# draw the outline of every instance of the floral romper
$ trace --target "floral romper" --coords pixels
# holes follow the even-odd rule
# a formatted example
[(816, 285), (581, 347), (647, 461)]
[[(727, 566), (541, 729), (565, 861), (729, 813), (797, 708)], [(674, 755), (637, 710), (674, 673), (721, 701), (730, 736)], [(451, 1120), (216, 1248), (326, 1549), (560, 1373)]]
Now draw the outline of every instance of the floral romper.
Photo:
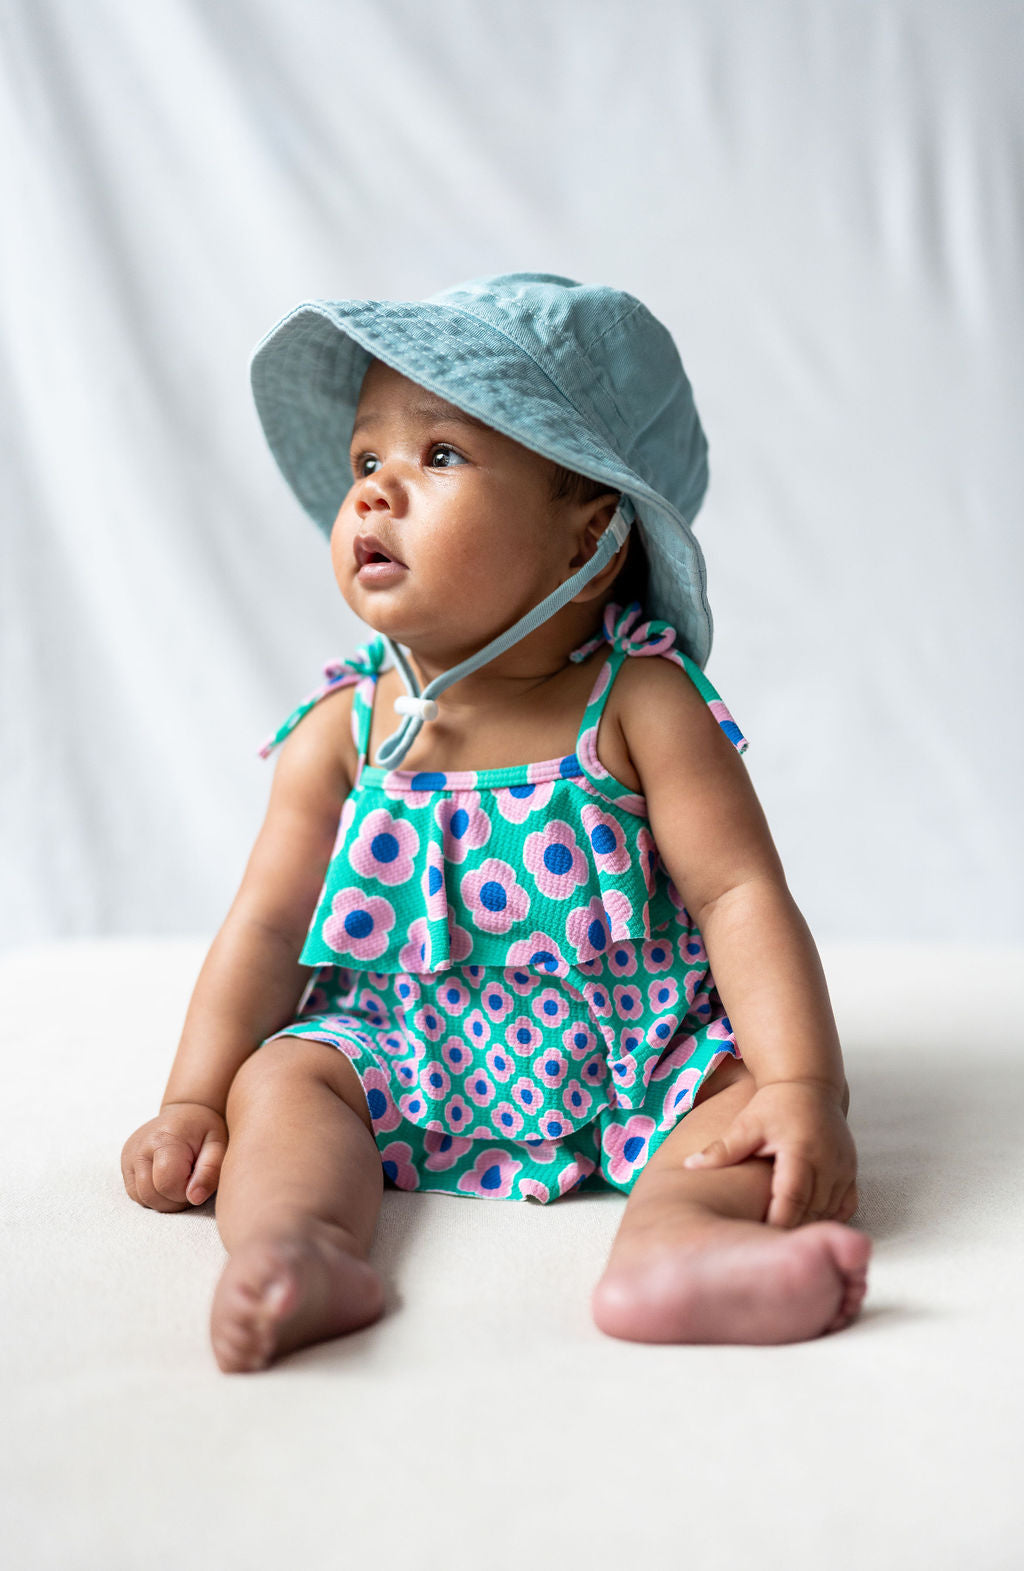
[(360, 763), (299, 963), (315, 967), (294, 1021), (279, 1033), (332, 1044), (350, 1058), (363, 1086), (386, 1179), (400, 1189), (548, 1203), (583, 1185), (628, 1192), (654, 1152), (692, 1105), (701, 1082), (728, 1055), (741, 1056), (709, 969), (705, 946), (658, 854), (642, 798), (607, 772), (595, 751), (599, 725), (616, 674), (627, 657), (662, 656), (683, 667), (740, 754), (748, 744), (700, 668), (674, 646), (676, 631), (664, 621), (637, 622), (641, 608), (608, 605), (601, 633), (569, 656), (579, 662), (605, 641), (612, 647), (591, 691), (573, 755), (521, 766), (458, 772), (387, 770), (368, 763), (372, 705), (387, 647), (380, 636), (324, 670), (325, 681), (259, 751), (266, 757), (323, 696), (355, 682), (351, 725)]

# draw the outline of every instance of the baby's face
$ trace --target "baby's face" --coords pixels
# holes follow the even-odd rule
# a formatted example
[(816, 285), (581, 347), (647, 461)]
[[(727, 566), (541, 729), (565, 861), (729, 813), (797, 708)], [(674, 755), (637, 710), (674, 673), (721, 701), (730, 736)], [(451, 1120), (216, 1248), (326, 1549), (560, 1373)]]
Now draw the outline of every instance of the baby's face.
[(414, 649), (451, 648), (453, 641), (478, 647), (517, 620), (567, 577), (574, 549), (565, 504), (549, 500), (552, 462), (475, 420), (379, 361), (372, 361), (365, 377), (357, 409), (350, 454), (353, 483), (336, 517), (331, 544), (334, 572), (347, 603), (367, 624)]

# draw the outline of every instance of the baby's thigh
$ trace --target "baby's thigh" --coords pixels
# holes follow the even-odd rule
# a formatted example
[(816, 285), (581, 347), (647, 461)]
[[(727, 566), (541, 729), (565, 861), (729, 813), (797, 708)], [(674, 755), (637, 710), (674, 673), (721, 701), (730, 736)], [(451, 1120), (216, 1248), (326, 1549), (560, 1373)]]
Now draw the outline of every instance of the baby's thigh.
[(363, 1088), (354, 1065), (342, 1050), (326, 1042), (284, 1034), (264, 1042), (240, 1067), (231, 1086), (228, 1099), (228, 1122), (230, 1127), (230, 1105), (254, 1097), (287, 1095), (288, 1086), (313, 1079), (323, 1082), (358, 1115), (372, 1135), (373, 1125)]

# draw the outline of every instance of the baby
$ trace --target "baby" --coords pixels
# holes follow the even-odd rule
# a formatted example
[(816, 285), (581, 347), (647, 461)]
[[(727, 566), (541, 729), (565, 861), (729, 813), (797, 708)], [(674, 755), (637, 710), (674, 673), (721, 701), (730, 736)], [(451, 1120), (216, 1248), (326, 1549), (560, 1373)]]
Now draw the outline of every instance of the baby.
[(864, 1298), (870, 1239), (846, 1224), (858, 1206), (847, 1085), (822, 967), (740, 757), (747, 742), (703, 671), (712, 642), (702, 555), (690, 528), (707, 486), (706, 442), (672, 337), (634, 296), (552, 275), (519, 273), (473, 280), (420, 302), (316, 301), (295, 308), (253, 354), (253, 392), (270, 447), (301, 503), (329, 536), (334, 574), (347, 605), (377, 636), (337, 663), (262, 750), (281, 746), (268, 809), (239, 891), (199, 974), (160, 1112), (125, 1142), (121, 1172), (132, 1200), (167, 1212), (217, 1196), (217, 1226), (230, 1256), (212, 1302), (212, 1346), (222, 1371), (257, 1371), (293, 1349), (365, 1326), (384, 1313), (384, 1283), (369, 1259), (384, 1184), (467, 1197), (552, 1203), (582, 1188), (615, 1188), (628, 1197), (591, 1309), (606, 1334), (637, 1341), (777, 1343), (811, 1338), (849, 1325)]

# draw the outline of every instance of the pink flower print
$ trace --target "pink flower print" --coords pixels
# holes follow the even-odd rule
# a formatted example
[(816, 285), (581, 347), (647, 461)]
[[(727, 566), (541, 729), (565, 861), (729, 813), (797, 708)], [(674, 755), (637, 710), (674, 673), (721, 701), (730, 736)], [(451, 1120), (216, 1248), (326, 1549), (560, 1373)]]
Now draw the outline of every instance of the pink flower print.
[(602, 1146), (607, 1158), (607, 1173), (615, 1184), (628, 1184), (643, 1167), (647, 1158), (650, 1138), (656, 1127), (652, 1119), (643, 1115), (633, 1115), (622, 1125), (608, 1124), (603, 1131)]
[(378, 1045), (391, 1057), (406, 1051), (406, 1044), (399, 1034), (390, 1034), (378, 1038)]
[(478, 792), (457, 792), (438, 803), (435, 809), (435, 817), (443, 832), (444, 857), (450, 862), (462, 863), (470, 849), (477, 849), (486, 843), (491, 833), (491, 819), (480, 805), (481, 799)]
[(522, 823), (533, 813), (547, 806), (552, 794), (554, 782), (550, 781), (528, 781), (527, 783), (498, 789), (494, 793), (493, 800), (500, 814), (509, 822)]
[(510, 1095), (526, 1115), (536, 1115), (544, 1104), (540, 1089), (528, 1075), (522, 1075), (510, 1088)]
[(505, 1042), (517, 1053), (524, 1056), (538, 1049), (543, 1041), (543, 1034), (526, 1016), (520, 1015), (506, 1027)]
[[(412, 777), (425, 784), (423, 789), (409, 790), (410, 776), (408, 771), (389, 771), (383, 778), (382, 783), (383, 792), (391, 799), (398, 800), (411, 807), (422, 807), (432, 802), (436, 789), (433, 777), (422, 772)], [(441, 775), (440, 782), (445, 779)]]
[(440, 845), (434, 841), (428, 842), (427, 861), (421, 880), (422, 891), (426, 902), (427, 920), (432, 921), (442, 919), (447, 912), (447, 897), (444, 878), (444, 856)]
[(472, 1069), (466, 1077), (464, 1082), (466, 1093), (476, 1106), (484, 1107), (494, 1100), (496, 1093), (494, 1084), (481, 1069)]
[(672, 878), (668, 876), (666, 884), (666, 893), (678, 913), (676, 921), (689, 923), (689, 914), (685, 906), (682, 896)]
[(608, 965), (615, 976), (630, 976), (635, 973), (637, 966), (636, 948), (633, 944), (620, 942), (612, 946), (608, 952)]
[(519, 1190), (524, 1199), (533, 1199), (543, 1204), (549, 1203), (550, 1192), (547, 1186), (534, 1178), (521, 1178), (519, 1184)]
[(517, 1066), (511, 1054), (496, 1045), (487, 1052), (485, 1061), (491, 1073), (498, 1081), (507, 1082)]
[(419, 984), (413, 977), (403, 974), (398, 974), (395, 979), (395, 992), (398, 998), (398, 1006), (399, 1011), (413, 1008), (421, 996), (421, 989)]
[(673, 1008), (678, 1002), (680, 997), (678, 984), (673, 976), (667, 976), (658, 978), (649, 983), (647, 991), (648, 998), (651, 1009), (657, 1012)]
[(622, 827), (614, 817), (594, 804), (585, 804), (581, 811), (581, 819), (589, 839), (591, 853), (599, 871), (614, 874), (626, 872), (631, 864), (631, 858)]
[(440, 1130), (425, 1130), (422, 1137), (422, 1143), (426, 1157), (423, 1165), (430, 1171), (445, 1171), (451, 1168), (454, 1163), (471, 1149), (473, 1142), (469, 1139), (460, 1139)]
[(432, 1004), (427, 1003), (413, 1015), (413, 1025), (431, 1042), (438, 1042), (445, 1028), (445, 1023), (439, 1011)]
[(678, 952), (681, 960), (689, 966), (706, 965), (708, 956), (700, 933), (695, 929), (690, 929), (680, 935), (678, 941)]
[(653, 836), (646, 826), (641, 825), (637, 830), (635, 843), (636, 851), (648, 894), (652, 894), (655, 889), (657, 868), (659, 861), (659, 853)]
[(451, 1088), (451, 1078), (441, 1062), (434, 1058), (424, 1065), (420, 1072), (419, 1082), (422, 1089), (427, 1096), (434, 1100), (439, 1100), (448, 1094)]
[(410, 925), (407, 932), (407, 942), (402, 947), (399, 954), (399, 964), (407, 971), (417, 971), (421, 974), (429, 971), (431, 956), (428, 922), (425, 917), (417, 917)]
[(558, 1186), (560, 1195), (564, 1195), (569, 1191), (576, 1188), (589, 1176), (595, 1171), (597, 1164), (590, 1159), (581, 1155), (563, 1169), (558, 1178)]
[(554, 1161), (559, 1149), (553, 1140), (532, 1136), (524, 1139), (523, 1144), (527, 1149), (531, 1162), (541, 1165), (548, 1165)]
[(356, 808), (354, 795), (349, 795), (344, 802), (339, 819), (332, 853), (332, 859), (342, 847), (349, 828), (355, 817)]
[(581, 731), (577, 746), (578, 755), (586, 765), (590, 772), (599, 778), (609, 778), (609, 772), (599, 758), (596, 745), (598, 724), (594, 723)]
[(581, 1067), (581, 1078), (584, 1084), (592, 1086), (602, 1086), (605, 1080), (606, 1072), (606, 1066), (603, 1057), (599, 1054), (595, 1054)]
[(670, 1013), (661, 1017), (649, 1027), (646, 1038), (648, 1046), (666, 1051), (671, 1044), (679, 1023), (679, 1017), (674, 1013)]
[(463, 1023), (463, 1028), (466, 1040), (471, 1048), (483, 1048), (490, 1039), (492, 1034), (490, 1023), (481, 1010), (477, 1008), (468, 1015)]
[(348, 853), (352, 867), (360, 874), (391, 886), (407, 882), (414, 875), (414, 860), (419, 848), (419, 836), (411, 823), (403, 819), (396, 819), (384, 808), (376, 808), (367, 815)]
[(566, 976), (569, 970), (569, 965), (556, 942), (546, 934), (536, 930), (529, 938), (515, 941), (508, 948), (506, 957), (510, 967), (538, 968), (549, 975)]
[(515, 1137), (523, 1127), (524, 1121), (519, 1111), (511, 1103), (506, 1101), (496, 1105), (491, 1112), (491, 1122), (504, 1136)]
[(515, 869), (507, 862), (497, 858), (488, 858), (476, 869), (465, 874), (461, 883), (462, 896), (478, 927), (490, 933), (505, 933), (515, 923), (525, 918), (530, 906), (530, 898), (525, 889), (518, 883)]
[(613, 1010), (612, 1000), (606, 987), (602, 983), (588, 982), (583, 985), (583, 995), (592, 1015), (602, 1018), (610, 1018)]
[(546, 759), (542, 762), (526, 765), (526, 777), (530, 784), (536, 786), (537, 790), (530, 799), (530, 805), (535, 813), (539, 807), (546, 807), (551, 800), (551, 794), (555, 787), (555, 782), (547, 778), (548, 766), (552, 760)]
[(620, 1019), (635, 1020), (639, 1018), (643, 1012), (643, 998), (640, 986), (627, 984), (616, 986), (612, 989), (612, 994), (616, 1013)]
[(637, 1067), (635, 1059), (627, 1052), (626, 1055), (615, 1060), (612, 1065), (613, 1084), (624, 1089), (633, 1087), (636, 1083), (637, 1075)]
[(562, 1138), (571, 1132), (571, 1124), (556, 1110), (548, 1108), (544, 1110), (540, 1118), (539, 1126), (547, 1137), (552, 1141)]
[(359, 960), (375, 959), (387, 949), (387, 934), (395, 925), (395, 910), (386, 899), (376, 896), (367, 896), (360, 890), (349, 887), (340, 891), (332, 900), (332, 913), (323, 925), (322, 933), (324, 941), (335, 953), (352, 955)]
[(542, 1025), (553, 1027), (560, 1025), (569, 1015), (569, 1006), (563, 994), (555, 988), (548, 987), (534, 997), (531, 1006), (534, 1014)]
[(683, 980), (684, 995), (688, 1006), (692, 1006), (707, 973), (701, 969), (695, 969), (687, 972)]
[(428, 1101), (421, 1089), (418, 1088), (411, 1092), (399, 1096), (399, 1105), (405, 1117), (412, 1122), (419, 1122), (427, 1116), (428, 1110)]
[(578, 1079), (571, 1079), (564, 1088), (562, 1096), (562, 1102), (569, 1117), (581, 1120), (589, 1113), (593, 1100), (590, 1094)]
[(358, 1007), (370, 1018), (371, 1023), (375, 1025), (383, 1023), (386, 1007), (383, 999), (370, 988), (364, 988), (359, 992), (358, 1001)]
[(472, 1062), (472, 1053), (460, 1035), (450, 1035), (439, 1049), (442, 1059), (453, 1074), (462, 1075), (470, 1066)]
[(447, 925), (449, 937), (449, 950), (452, 961), (461, 962), (469, 955), (473, 947), (473, 939), (470, 933), (456, 923), (454, 911), (449, 907), (447, 915)]
[(469, 1131), (472, 1121), (472, 1110), (464, 1098), (459, 1094), (454, 1094), (444, 1107), (444, 1114), (448, 1130), (457, 1134)]
[(500, 1149), (492, 1152), (486, 1151), (479, 1156), (470, 1171), (461, 1175), (457, 1182), (457, 1189), (483, 1198), (506, 1199), (510, 1197), (516, 1176), (524, 1165)]
[(518, 966), (504, 969), (503, 973), (505, 981), (511, 986), (516, 993), (522, 996), (526, 996), (538, 986), (542, 979), (534, 973)]
[(469, 965), (464, 968), (464, 972), (467, 977), (474, 985), (478, 985), (483, 979), (484, 975), (484, 967), (480, 965)]
[(708, 1024), (707, 1035), (709, 1039), (722, 1040), (735, 1045), (735, 1036), (728, 1016), (724, 1015)]
[(674, 953), (672, 943), (664, 939), (655, 938), (642, 943), (643, 969), (649, 973), (656, 973), (668, 969), (673, 963)]
[(569, 1024), (561, 1038), (563, 1046), (573, 1059), (577, 1061), (599, 1046), (599, 1037), (590, 1027), (580, 1022)]
[[(606, 658), (601, 668), (590, 695), (587, 707), (598, 702), (608, 687), (611, 679), (612, 661)], [(599, 640), (595, 647), (599, 647)]]
[[(614, 888), (605, 893), (603, 900), (612, 938), (629, 937), (629, 925), (633, 912), (633, 905), (623, 891)], [(645, 930), (650, 926), (645, 903), (644, 912), (644, 922)]]
[(534, 1060), (531, 1066), (533, 1073), (540, 1082), (549, 1089), (558, 1089), (568, 1072), (569, 1060), (557, 1048), (548, 1048), (540, 1053)]
[(588, 863), (579, 848), (572, 826), (561, 818), (548, 821), (543, 829), (527, 835), (523, 849), (523, 858), (526, 866), (533, 874), (542, 893), (549, 897), (562, 900), (573, 894), (577, 886), (586, 883), (588, 876)]
[(410, 1145), (403, 1141), (394, 1141), (381, 1148), (381, 1163), (385, 1175), (397, 1188), (405, 1190), (414, 1190), (419, 1187), (419, 1179), (412, 1161), (412, 1151)]
[(495, 982), (486, 982), (481, 993), (481, 1001), (483, 1008), (492, 1021), (499, 1023), (510, 1013), (514, 1006), (514, 1000), (510, 993), (500, 984)]
[(458, 1017), (463, 1013), (471, 1000), (471, 993), (457, 978), (451, 977), (444, 980), (436, 990), (436, 1002), (449, 1017)]
[(569, 912), (566, 925), (566, 938), (575, 950), (578, 961), (586, 961), (603, 955), (611, 940), (607, 915), (600, 899), (593, 895), (586, 905), (577, 906)]
[(704, 1077), (703, 1071), (695, 1067), (680, 1070), (674, 1077), (666, 1091), (662, 1102), (660, 1124), (662, 1129), (674, 1126), (680, 1117), (691, 1108), (697, 1088)]
[(368, 1067), (360, 1070), (360, 1078), (372, 1121), (375, 1134), (389, 1132), (399, 1126), (402, 1121), (401, 1113), (393, 1098), (388, 1077), (381, 1069)]
[(401, 1061), (394, 1064), (393, 1068), (395, 1078), (398, 1084), (407, 1088), (412, 1088), (418, 1084), (420, 1066), (426, 1055), (425, 1050), (418, 1044), (413, 1044), (414, 1050), (412, 1054)]
[(654, 1068), (651, 1079), (660, 1080), (670, 1076), (692, 1057), (697, 1047), (697, 1036), (691, 1034), (672, 1044), (671, 1049), (660, 1058)]

